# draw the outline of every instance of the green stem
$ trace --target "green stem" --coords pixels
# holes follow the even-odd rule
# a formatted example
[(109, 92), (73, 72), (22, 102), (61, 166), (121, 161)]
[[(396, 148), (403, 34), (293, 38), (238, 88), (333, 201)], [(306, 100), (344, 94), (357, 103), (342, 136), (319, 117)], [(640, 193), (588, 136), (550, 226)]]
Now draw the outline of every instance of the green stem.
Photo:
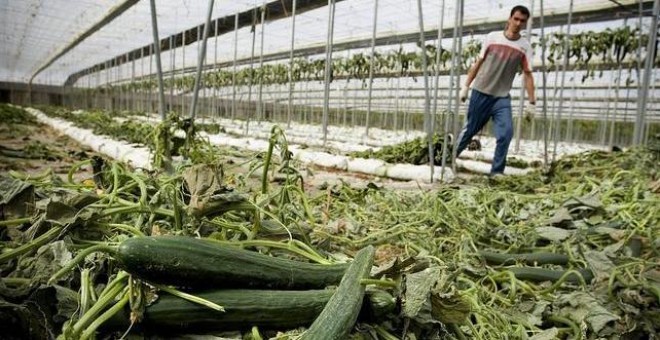
[(155, 285), (155, 287), (168, 293), (172, 295), (209, 308), (221, 312), (225, 312), (224, 307), (205, 299), (175, 289), (164, 285)]
[(129, 293), (124, 291), (122, 298), (110, 308), (93, 321), (86, 329), (82, 332), (81, 339), (89, 339), (95, 333), (96, 329), (113, 316), (117, 313), (122, 310), (127, 303), (129, 299)]
[(261, 194), (267, 194), (268, 190), (268, 171), (270, 164), (272, 160), (272, 156), (276, 140), (275, 135), (275, 131), (278, 126), (274, 126), (271, 130), (271, 135), (269, 139), (269, 144), (264, 162), (263, 171), (261, 181)]
[(11, 277), (5, 277), (7, 278), (2, 278), (1, 281), (6, 285), (13, 286), (26, 285), (32, 282), (31, 279), (27, 278)]
[(7, 252), (0, 254), (0, 263), (4, 263), (9, 261), (20, 256), (40, 247), (46, 244), (58, 236), (63, 229), (64, 228), (60, 226), (53, 227), (43, 234), (26, 244), (22, 245)]
[(567, 318), (555, 315), (551, 315), (547, 320), (567, 325), (570, 327), (572, 331), (574, 336), (573, 340), (578, 340), (582, 339), (582, 333), (580, 329), (577, 324)]
[(234, 241), (224, 241), (213, 239), (208, 239), (219, 243), (233, 246), (254, 247), (264, 247), (280, 249), (286, 250), (321, 264), (331, 264), (331, 262), (317, 255), (309, 253), (290, 243), (284, 243), (275, 241), (263, 240), (256, 240)]
[(74, 338), (78, 338), (79, 334), (90, 324), (97, 318), (98, 313), (105, 309), (126, 287), (126, 285), (122, 285), (121, 281), (126, 279), (127, 275), (118, 274), (118, 276), (107, 286), (105, 291), (101, 295), (96, 303), (76, 322), (72, 328), (72, 333)]
[(24, 218), (20, 218), (8, 220), (0, 221), (0, 227), (18, 225), (22, 225), (20, 224), (26, 223), (31, 221), (31, 219), (30, 217), (26, 217)]
[(558, 280), (549, 287), (548, 288), (541, 291), (540, 294), (546, 294), (550, 293), (554, 291), (558, 288), (567, 280), (570, 275), (574, 275), (577, 276), (578, 280), (582, 286), (583, 288), (587, 285), (582, 275), (579, 271), (575, 270), (567, 270)]
[(81, 271), (80, 287), (81, 285), (80, 292), (80, 297), (79, 312), (81, 317), (87, 312), (89, 308), (92, 303), (90, 291), (94, 289), (90, 278), (90, 271), (87, 267)]
[(460, 326), (454, 323), (452, 325), (451, 323), (452, 330), (459, 340), (467, 340), (466, 336), (460, 328)]
[(80, 161), (76, 163), (72, 166), (68, 172), (67, 177), (68, 182), (71, 184), (75, 184), (74, 181), (73, 177), (75, 173), (78, 169), (84, 165), (87, 165), (91, 163), (91, 160), (87, 159), (87, 160)]
[(107, 227), (118, 229), (122, 231), (127, 232), (135, 236), (145, 236), (144, 233), (143, 234), (141, 230), (130, 225), (117, 223), (111, 223), (107, 224)]
[(361, 279), (360, 282), (363, 285), (375, 285), (385, 287), (399, 288), (399, 284), (397, 282), (390, 280), (370, 279), (369, 279)]
[(115, 255), (117, 251), (117, 247), (111, 246), (107, 244), (99, 244), (87, 248), (78, 253), (78, 255), (70, 261), (50, 278), (48, 282), (50, 284), (52, 284), (65, 274), (71, 270), (76, 266), (84, 261), (87, 256), (95, 252), (103, 252), (107, 253), (111, 255)]
[(377, 334), (384, 340), (397, 340), (400, 339), (390, 333), (381, 326), (379, 325), (374, 328)]

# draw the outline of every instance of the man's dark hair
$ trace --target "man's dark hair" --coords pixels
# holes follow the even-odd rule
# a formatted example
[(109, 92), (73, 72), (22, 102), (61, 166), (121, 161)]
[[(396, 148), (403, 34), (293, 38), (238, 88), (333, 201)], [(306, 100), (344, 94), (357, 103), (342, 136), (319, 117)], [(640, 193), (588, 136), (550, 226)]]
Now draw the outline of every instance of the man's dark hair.
[(522, 14), (527, 16), (528, 19), (531, 16), (530, 13), (529, 9), (527, 7), (520, 5), (516, 5), (518, 6), (513, 7), (511, 11), (510, 16), (511, 18), (516, 12), (520, 12)]

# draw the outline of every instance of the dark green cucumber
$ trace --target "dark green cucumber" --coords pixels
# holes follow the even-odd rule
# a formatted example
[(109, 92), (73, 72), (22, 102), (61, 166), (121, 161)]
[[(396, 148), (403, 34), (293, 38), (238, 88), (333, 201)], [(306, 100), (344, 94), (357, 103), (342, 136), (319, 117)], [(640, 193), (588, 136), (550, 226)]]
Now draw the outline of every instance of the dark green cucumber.
[(339, 283), (349, 264), (322, 265), (274, 257), (247, 250), (220, 244), (214, 241), (181, 236), (132, 237), (121, 243), (115, 256), (123, 268), (130, 273), (150, 282), (190, 288), (261, 288), (284, 289), (308, 289), (321, 288)]
[(346, 272), (333, 296), (332, 296), (323, 310), (306, 332), (301, 336), (300, 340), (338, 340), (345, 339), (348, 334), (353, 328), (361, 309), (365, 292), (365, 287), (360, 281), (369, 277), (373, 262), (375, 251), (372, 246), (368, 246), (357, 253), (354, 260)]
[[(208, 332), (238, 330), (249, 330), (253, 325), (262, 329), (277, 330), (285, 330), (310, 325), (321, 312), (334, 293), (334, 290), (283, 291), (279, 290), (235, 290), (227, 289), (202, 292), (193, 294), (224, 307), (225, 312), (219, 312), (198, 304), (167, 294), (160, 296), (156, 302), (146, 308), (141, 321), (134, 325), (134, 330), (145, 333), (184, 332)], [(395, 299), (385, 291), (377, 290), (368, 293), (364, 300), (364, 309), (369, 305), (370, 311), (365, 310), (360, 315), (384, 315), (395, 309)], [(118, 330), (125, 329), (130, 325), (129, 316), (130, 312), (128, 308), (104, 325), (105, 330), (114, 329)]]
[[(559, 280), (568, 270), (554, 270), (542, 268), (528, 267), (510, 267), (505, 270), (511, 271), (518, 280), (527, 280), (537, 282), (542, 282), (546, 281), (555, 282)], [(590, 269), (577, 269), (586, 283), (590, 283), (594, 277)], [(574, 283), (580, 283), (579, 277), (575, 274), (569, 274), (565, 282)]]
[(485, 251), (479, 251), (479, 255), (485, 259), (488, 263), (492, 264), (511, 265), (520, 262), (531, 265), (536, 264), (540, 265), (545, 264), (550, 264), (563, 265), (568, 264), (569, 257), (563, 254), (552, 253), (548, 252), (512, 254), (500, 253)]

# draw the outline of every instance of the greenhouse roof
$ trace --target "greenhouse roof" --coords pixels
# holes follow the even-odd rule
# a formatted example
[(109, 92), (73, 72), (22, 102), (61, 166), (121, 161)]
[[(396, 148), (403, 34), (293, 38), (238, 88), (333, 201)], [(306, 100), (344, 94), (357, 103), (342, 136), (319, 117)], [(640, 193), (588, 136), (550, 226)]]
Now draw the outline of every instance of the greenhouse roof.
[[(121, 61), (133, 61), (128, 57), (130, 52), (141, 51), (139, 57), (149, 55), (149, 45), (153, 43), (149, 1), (87, 0), (30, 0), (18, 1), (0, 0), (1, 20), (0, 81), (27, 82), (35, 74), (34, 82), (61, 85), (74, 74), (82, 75), (84, 70), (95, 70), (109, 61), (120, 64), (117, 74), (136, 74), (134, 64), (121, 65)], [(162, 0), (157, 2), (159, 36), (163, 47), (170, 46), (162, 42), (187, 31), (186, 47), (182, 48), (183, 41), (172, 39), (176, 48), (172, 51), (165, 49), (162, 53), (164, 71), (192, 67), (197, 63), (199, 46), (196, 32), (205, 20), (209, 2), (185, 0)], [(274, 55), (288, 53), (291, 42), (291, 1), (215, 1), (212, 18), (227, 25), (237, 12), (249, 15), (251, 10), (267, 4), (263, 55)], [(362, 48), (368, 46), (373, 28), (374, 1), (352, 0), (337, 0), (334, 27), (334, 42), (347, 48)], [(410, 41), (419, 30), (417, 0), (379, 0), (376, 36), (381, 44), (398, 44)], [(295, 20), (295, 49), (307, 50), (306, 55), (317, 53), (325, 46), (328, 27), (328, 14), (327, 1), (299, 0), (296, 5), (301, 9)], [(583, 0), (574, 2), (573, 23), (588, 22), (596, 29), (605, 28), (597, 22), (639, 16), (638, 6), (643, 6), (643, 14), (648, 15), (653, 1), (615, 0)], [(465, 0), (464, 23), (468, 28), (465, 34), (471, 34), (480, 27), (488, 29), (503, 24), (513, 6), (521, 3), (532, 8), (531, 1)], [(423, 0), (422, 4), (425, 29), (432, 39), (430, 31), (438, 29), (442, 11), (442, 26), (448, 30), (454, 27), (455, 1)], [(209, 41), (206, 63), (226, 63), (234, 59), (234, 31), (230, 29)], [(545, 17), (548, 26), (561, 24), (558, 18), (565, 18), (569, 8), (569, 0), (545, 1)], [(237, 59), (245, 59), (251, 56), (252, 26), (248, 21), (235, 33), (238, 42)], [(148, 64), (145, 70), (144, 61), (139, 61), (142, 68), (137, 74), (147, 74), (155, 71), (152, 61), (144, 58)], [(270, 6), (283, 6), (284, 15), (274, 16)], [(539, 15), (539, 0), (533, 3), (534, 17)], [(256, 56), (261, 54), (260, 38), (256, 38)], [(257, 24), (256, 30), (259, 36), (262, 28)], [(600, 12), (598, 17), (588, 15)], [(101, 28), (90, 31), (95, 25)], [(255, 21), (259, 20), (255, 10)], [(65, 50), (75, 42), (73, 48)]]

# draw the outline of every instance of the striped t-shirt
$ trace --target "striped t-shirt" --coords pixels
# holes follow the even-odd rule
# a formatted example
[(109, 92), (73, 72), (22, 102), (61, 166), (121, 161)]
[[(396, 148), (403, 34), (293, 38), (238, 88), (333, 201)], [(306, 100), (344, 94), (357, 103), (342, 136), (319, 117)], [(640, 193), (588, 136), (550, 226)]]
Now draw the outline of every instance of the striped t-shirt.
[(502, 31), (488, 33), (480, 53), (483, 62), (477, 74), (473, 83), (473, 88), (483, 93), (497, 97), (505, 97), (509, 95), (516, 73), (522, 70), (531, 71), (531, 46), (528, 40), (521, 37), (516, 40), (509, 40)]

